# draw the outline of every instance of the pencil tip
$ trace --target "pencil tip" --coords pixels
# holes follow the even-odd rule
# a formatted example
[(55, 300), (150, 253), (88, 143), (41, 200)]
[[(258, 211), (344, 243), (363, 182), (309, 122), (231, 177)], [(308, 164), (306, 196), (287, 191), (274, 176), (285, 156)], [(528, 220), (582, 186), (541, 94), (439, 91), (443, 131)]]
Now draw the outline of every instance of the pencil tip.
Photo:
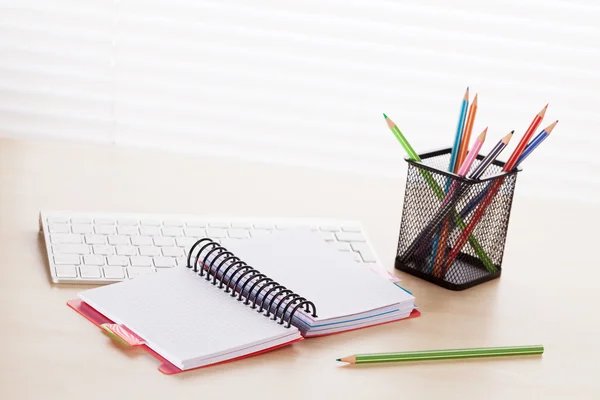
[(488, 128), (487, 126), (480, 135), (479, 134), (478, 140), (483, 141), (481, 142), (485, 141)]
[(339, 358), (337, 358), (336, 361), (341, 361), (341, 359)]
[(383, 114), (384, 118), (387, 119), (388, 118), (386, 114), (384, 112)]
[(556, 120), (556, 121), (547, 126), (544, 130), (548, 134), (550, 134), (558, 122), (558, 120)]

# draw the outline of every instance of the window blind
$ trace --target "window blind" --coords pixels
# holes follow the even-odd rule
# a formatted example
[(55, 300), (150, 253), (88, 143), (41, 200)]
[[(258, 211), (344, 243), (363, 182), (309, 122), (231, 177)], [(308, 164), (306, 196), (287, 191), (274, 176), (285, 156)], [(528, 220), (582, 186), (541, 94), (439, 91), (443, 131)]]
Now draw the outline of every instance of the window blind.
[(597, 202), (600, 189), (598, 117), (595, 106), (600, 98), (598, 5), (591, 1), (517, 0), (476, 2), (464, 0), (384, 1), (380, 0), (228, 1), (139, 0), (89, 1), (0, 0), (0, 135), (49, 137), (158, 148), (201, 155), (209, 154), (281, 164), (301, 165), (397, 178), (401, 185), (406, 169), (403, 150), (386, 127), (381, 113), (391, 116), (418, 152), (452, 146), (461, 99), (466, 86), (480, 97), (474, 135), (489, 125), (486, 152), (503, 135), (515, 128), (515, 139), (500, 158), (506, 160), (538, 110), (551, 103), (542, 127), (557, 119), (561, 120), (552, 135), (523, 165), (524, 172), (517, 183), (517, 193), (535, 196), (573, 197)]

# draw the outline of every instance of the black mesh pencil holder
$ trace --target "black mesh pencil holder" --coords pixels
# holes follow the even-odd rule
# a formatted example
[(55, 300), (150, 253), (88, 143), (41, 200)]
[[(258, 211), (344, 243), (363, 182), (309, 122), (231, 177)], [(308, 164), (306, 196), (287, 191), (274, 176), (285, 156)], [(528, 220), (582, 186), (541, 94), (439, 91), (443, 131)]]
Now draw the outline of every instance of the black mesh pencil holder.
[[(501, 172), (504, 162), (494, 161), (479, 180), (463, 178), (447, 171), (450, 159), (451, 149), (444, 149), (419, 155), (423, 161), (417, 162), (407, 159), (408, 167), (403, 209), (395, 264), (396, 268), (450, 290), (463, 290), (499, 277), (501, 273), (501, 267), (516, 180), (519, 168), (507, 173)], [(471, 172), (483, 157), (479, 155), (473, 164)]]

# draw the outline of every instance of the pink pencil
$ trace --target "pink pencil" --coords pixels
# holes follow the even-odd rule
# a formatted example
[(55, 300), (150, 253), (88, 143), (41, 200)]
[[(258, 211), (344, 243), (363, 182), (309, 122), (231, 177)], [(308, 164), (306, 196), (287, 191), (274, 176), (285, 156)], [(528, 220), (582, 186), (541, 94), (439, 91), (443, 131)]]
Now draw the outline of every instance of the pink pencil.
[(459, 169), (458, 175), (464, 178), (469, 171), (480, 150), (484, 143), (486, 136), (487, 130), (487, 126), (484, 131), (478, 136), (471, 150), (468, 154), (461, 166), (460, 171)]
[[(443, 223), (438, 243), (437, 250), (434, 243), (434, 252), (435, 254), (432, 271), (433, 275), (439, 277), (441, 270), (441, 266), (445, 257), (445, 255), (450, 226), (450, 221), (446, 218)], [(471, 150), (466, 157), (459, 170), (458, 175), (465, 178), (471, 167), (486, 139), (487, 128), (478, 136)], [(454, 181), (449, 192), (442, 203), (441, 207), (443, 207), (452, 196), (456, 187), (456, 181)]]

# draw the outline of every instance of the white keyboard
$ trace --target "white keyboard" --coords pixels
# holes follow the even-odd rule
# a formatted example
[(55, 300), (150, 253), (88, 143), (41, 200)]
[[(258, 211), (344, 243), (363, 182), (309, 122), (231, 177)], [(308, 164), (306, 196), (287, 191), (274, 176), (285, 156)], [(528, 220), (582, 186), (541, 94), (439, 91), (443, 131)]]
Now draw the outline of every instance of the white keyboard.
[(323, 239), (340, 251), (349, 252), (356, 262), (372, 267), (382, 267), (362, 227), (358, 222), (348, 221), (300, 219), (248, 219), (183, 215), (82, 213), (53, 211), (41, 211), (40, 216), (40, 230), (44, 235), (52, 281), (56, 283), (85, 283), (96, 284), (116, 282), (159, 271), (177, 266), (185, 266), (187, 253), (192, 244), (205, 236), (217, 241), (223, 238), (233, 238), (242, 240), (259, 235), (269, 234), (275, 230), (288, 229), (297, 226), (303, 226), (319, 232)]

